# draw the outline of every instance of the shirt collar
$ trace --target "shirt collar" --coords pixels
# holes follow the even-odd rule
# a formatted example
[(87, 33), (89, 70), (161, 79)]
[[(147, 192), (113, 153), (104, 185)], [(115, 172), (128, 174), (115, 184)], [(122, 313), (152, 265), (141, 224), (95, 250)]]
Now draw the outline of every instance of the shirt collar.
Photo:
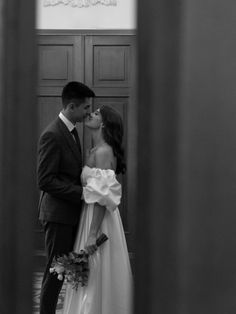
[(75, 125), (68, 119), (64, 116), (62, 112), (60, 112), (59, 117), (64, 123), (67, 127), (70, 132), (75, 128)]

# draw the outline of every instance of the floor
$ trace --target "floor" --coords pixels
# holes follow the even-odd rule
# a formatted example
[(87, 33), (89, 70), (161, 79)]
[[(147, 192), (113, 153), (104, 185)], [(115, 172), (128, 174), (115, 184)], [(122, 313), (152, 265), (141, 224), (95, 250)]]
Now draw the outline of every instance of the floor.
[[(39, 314), (39, 302), (41, 285), (43, 273), (41, 272), (36, 272), (34, 273), (33, 294), (33, 314)], [(63, 303), (65, 290), (65, 285), (63, 285), (59, 298), (58, 303), (57, 310), (56, 314), (61, 314), (62, 312)]]

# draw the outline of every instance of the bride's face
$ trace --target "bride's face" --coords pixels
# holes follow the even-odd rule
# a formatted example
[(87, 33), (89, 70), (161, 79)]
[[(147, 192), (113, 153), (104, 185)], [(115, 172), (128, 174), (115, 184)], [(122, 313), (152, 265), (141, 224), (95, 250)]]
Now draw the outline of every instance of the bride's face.
[(99, 109), (97, 109), (97, 110), (93, 112), (86, 118), (85, 125), (86, 127), (94, 129), (98, 129), (102, 127), (102, 117)]

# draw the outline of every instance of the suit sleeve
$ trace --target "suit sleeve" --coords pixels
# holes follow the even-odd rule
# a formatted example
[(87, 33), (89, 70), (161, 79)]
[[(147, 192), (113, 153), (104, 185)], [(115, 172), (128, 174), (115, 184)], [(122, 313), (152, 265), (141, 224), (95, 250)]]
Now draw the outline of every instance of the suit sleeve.
[(40, 190), (44, 191), (50, 194), (55, 197), (79, 204), (81, 202), (82, 188), (81, 186), (66, 182), (59, 178), (58, 175), (60, 155), (60, 149), (54, 134), (52, 133), (46, 133), (41, 136), (39, 141), (38, 150), (38, 166), (37, 170), (38, 184)]

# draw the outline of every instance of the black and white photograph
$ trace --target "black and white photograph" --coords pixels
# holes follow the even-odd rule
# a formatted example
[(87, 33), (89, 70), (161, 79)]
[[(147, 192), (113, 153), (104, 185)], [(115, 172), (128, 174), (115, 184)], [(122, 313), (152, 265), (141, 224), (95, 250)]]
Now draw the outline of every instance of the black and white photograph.
[(236, 2), (232, 0), (145, 0), (0, 0), (0, 253), (0, 314), (236, 314), (236, 56)]

